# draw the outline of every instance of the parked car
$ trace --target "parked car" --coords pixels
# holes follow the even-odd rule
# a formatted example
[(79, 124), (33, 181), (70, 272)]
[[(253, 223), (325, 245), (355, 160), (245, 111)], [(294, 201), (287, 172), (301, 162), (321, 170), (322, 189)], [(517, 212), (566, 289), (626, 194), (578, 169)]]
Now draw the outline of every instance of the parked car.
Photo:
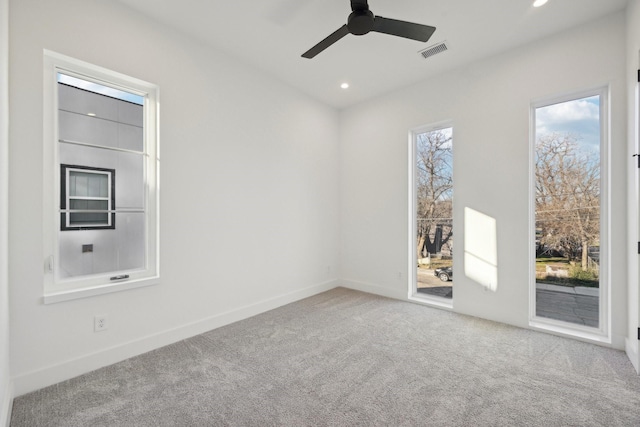
[(440, 279), (441, 281), (446, 282), (452, 280), (453, 276), (453, 272), (452, 267), (445, 267), (443, 268), (438, 268), (434, 270), (434, 275)]

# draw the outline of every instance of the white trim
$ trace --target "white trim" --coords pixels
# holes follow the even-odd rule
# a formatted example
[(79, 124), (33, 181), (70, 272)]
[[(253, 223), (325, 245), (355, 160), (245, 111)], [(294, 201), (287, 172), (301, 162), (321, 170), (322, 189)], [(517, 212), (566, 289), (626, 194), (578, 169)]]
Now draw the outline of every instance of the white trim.
[(415, 138), (415, 134), (419, 129), (415, 129), (408, 132), (408, 159), (407, 157), (408, 184), (407, 188), (408, 192), (407, 230), (408, 242), (408, 246), (407, 250), (408, 256), (407, 276), (408, 280), (407, 287), (407, 298), (411, 298), (415, 292), (417, 287), (416, 250), (416, 204), (417, 204), (415, 187), (416, 183), (416, 163), (415, 159), (416, 155)]
[(338, 287), (338, 280), (331, 280), (240, 307), (190, 323), (108, 348), (97, 352), (88, 354), (37, 370), (15, 376), (14, 381), (15, 396), (19, 396), (60, 382), (159, 348), (265, 312)]
[[(633, 142), (634, 148), (633, 153), (640, 153), (640, 117), (640, 81), (635, 82), (635, 89), (634, 94), (635, 98), (634, 107), (636, 111), (634, 115), (634, 134)], [(635, 190), (635, 209), (636, 216), (635, 220), (636, 226), (636, 233), (637, 241), (640, 242), (640, 235), (637, 234), (640, 229), (640, 205), (640, 168), (633, 167)], [(634, 345), (629, 345), (627, 355), (632, 354), (633, 357), (629, 356), (638, 374), (640, 374), (640, 342), (635, 341)], [(631, 329), (629, 339), (636, 339), (635, 331), (636, 332), (635, 326), (640, 327), (640, 317), (633, 319), (633, 325)], [(640, 295), (637, 295), (636, 300), (630, 303), (637, 304), (637, 310), (630, 310), (630, 312), (636, 312), (640, 315)], [(636, 255), (632, 264), (638, 274), (634, 277), (640, 277), (638, 270), (640, 266), (638, 262), (638, 255)], [(632, 284), (638, 289), (638, 294), (640, 294), (639, 283)], [(640, 64), (638, 70), (638, 77), (640, 80)], [(635, 240), (632, 245), (635, 247)]]
[[(640, 295), (636, 294), (635, 301), (632, 297), (634, 293), (633, 290), (640, 291), (638, 280), (640, 276), (639, 254), (637, 250), (640, 239), (640, 168), (636, 165), (640, 165), (640, 158), (631, 157), (635, 160), (631, 163), (630, 171), (626, 172), (631, 180), (628, 190), (632, 191), (632, 196), (628, 198), (628, 202), (631, 206), (628, 210), (627, 233), (629, 237), (628, 277), (627, 290), (628, 302), (627, 337), (625, 341), (625, 352), (632, 363), (638, 374), (640, 374), (640, 356), (638, 347), (640, 343), (636, 338), (637, 329), (640, 325), (640, 318), (633, 315), (640, 311)], [(628, 144), (629, 155), (637, 156), (640, 151), (640, 83), (636, 73), (640, 73), (640, 64), (633, 68), (634, 85), (632, 105), (629, 106), (631, 116), (629, 125), (632, 129), (632, 135), (629, 139)]]
[(116, 147), (111, 147), (78, 141), (67, 140), (63, 139), (58, 139), (58, 142), (69, 144), (78, 145), (86, 147), (101, 149), (111, 151), (121, 152), (135, 154), (140, 155), (146, 157), (150, 157), (146, 152)]
[[(10, 425), (12, 411), (13, 401), (13, 382), (9, 382), (6, 387), (2, 394), (4, 398), (0, 403), (0, 425), (6, 426)], [(4, 424), (1, 423), (4, 422)]]
[(409, 296), (408, 301), (413, 302), (441, 309), (453, 310), (453, 303), (452, 299), (441, 297), (435, 296), (431, 296), (424, 294), (420, 294), (416, 292), (415, 294)]
[[(58, 53), (44, 48), (43, 51), (46, 61), (53, 61), (56, 67), (65, 71), (62, 73), (85, 80), (93, 81), (101, 85), (136, 94), (144, 97), (148, 92), (156, 90), (157, 86), (142, 80), (114, 71)], [(78, 67), (84, 70), (79, 72)], [(57, 83), (57, 78), (53, 80)]]
[(637, 373), (640, 373), (640, 355), (638, 354), (637, 347), (634, 347), (630, 338), (627, 337), (625, 340), (625, 352), (630, 360)]
[(553, 319), (541, 317), (535, 317), (535, 319), (529, 321), (529, 325), (532, 329), (541, 331), (550, 332), (559, 335), (571, 338), (577, 338), (601, 344), (612, 344), (612, 338), (601, 333), (600, 333), (598, 329), (585, 326), (577, 325)]
[[(605, 85), (590, 89), (568, 93), (552, 97), (531, 100), (530, 109), (529, 144), (529, 325), (535, 329), (607, 344), (612, 342), (611, 320), (612, 312), (610, 305), (611, 297), (610, 246), (611, 227), (609, 216), (611, 205), (610, 191), (611, 181), (610, 152), (611, 148), (610, 121), (610, 113), (609, 109), (611, 92), (609, 86)], [(600, 257), (599, 310), (599, 328), (583, 326), (536, 316), (535, 251), (535, 168), (536, 114), (536, 109), (561, 103), (593, 96), (600, 96), (600, 184), (601, 191), (600, 200)]]
[[(44, 50), (44, 62), (43, 85), (44, 89), (43, 124), (43, 177), (44, 181), (43, 204), (43, 258), (45, 262), (45, 269), (43, 289), (44, 300), (49, 303), (129, 289), (133, 289), (159, 283), (159, 166), (159, 90), (156, 85), (50, 51)], [(121, 275), (120, 271), (79, 277), (63, 278), (59, 277), (60, 270), (56, 264), (60, 258), (58, 240), (60, 225), (59, 201), (60, 197), (60, 175), (57, 145), (59, 143), (57, 117), (58, 106), (57, 93), (58, 80), (56, 76), (59, 72), (144, 97), (144, 163), (144, 171), (147, 181), (145, 187), (145, 267), (128, 273), (127, 280), (114, 285), (110, 280), (113, 275)]]
[[(603, 346), (613, 348), (619, 349), (622, 344), (622, 341), (613, 343), (613, 340), (600, 334), (589, 331), (587, 327), (579, 328), (581, 327), (572, 328), (570, 323), (558, 321), (554, 321), (553, 319), (546, 319), (546, 321), (533, 321), (529, 323), (529, 329), (554, 335), (566, 338)], [(536, 319), (540, 319), (545, 320), (541, 316)]]
[(13, 384), (11, 380), (10, 345), (10, 318), (8, 261), (9, 251), (8, 240), (9, 218), (9, 94), (8, 72), (9, 68), (9, 0), (0, 0), (0, 425), (9, 427), (11, 416), (13, 397)]
[(345, 288), (380, 296), (389, 298), (418, 304), (435, 308), (449, 310), (450, 312), (453, 308), (449, 299), (435, 297), (431, 298), (423, 298), (422, 296), (408, 295), (401, 289), (392, 289), (375, 284), (354, 280), (340, 279), (340, 286)]
[(386, 297), (389, 298), (407, 301), (408, 297), (404, 289), (392, 289), (375, 284), (354, 280), (344, 279), (340, 279), (340, 286), (350, 289)]
[(86, 298), (120, 291), (140, 288), (155, 285), (160, 283), (159, 277), (151, 277), (147, 278), (115, 283), (109, 283), (97, 286), (51, 292), (43, 294), (43, 304), (49, 304)]
[(536, 255), (535, 238), (536, 240), (535, 209), (535, 188), (536, 183), (535, 172), (535, 157), (536, 153), (535, 149), (536, 133), (536, 114), (537, 102), (533, 101), (530, 105), (529, 116), (529, 139), (528, 144), (529, 160), (529, 170), (528, 189), (529, 193), (528, 220), (529, 228), (528, 232), (529, 238), (528, 264), (529, 266), (528, 273), (529, 281), (528, 322), (530, 327), (536, 316), (536, 309), (537, 287), (535, 279), (536, 271), (536, 267), (535, 263)]

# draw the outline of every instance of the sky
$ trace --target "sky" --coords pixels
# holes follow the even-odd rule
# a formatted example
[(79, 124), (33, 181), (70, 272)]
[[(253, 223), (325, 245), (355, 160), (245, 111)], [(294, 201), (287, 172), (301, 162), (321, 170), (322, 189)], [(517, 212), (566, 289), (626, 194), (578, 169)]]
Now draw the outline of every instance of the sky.
[(593, 96), (586, 98), (564, 102), (536, 109), (536, 138), (550, 133), (557, 132), (563, 134), (570, 133), (579, 137), (579, 145), (585, 149), (598, 152), (600, 148), (600, 96)]

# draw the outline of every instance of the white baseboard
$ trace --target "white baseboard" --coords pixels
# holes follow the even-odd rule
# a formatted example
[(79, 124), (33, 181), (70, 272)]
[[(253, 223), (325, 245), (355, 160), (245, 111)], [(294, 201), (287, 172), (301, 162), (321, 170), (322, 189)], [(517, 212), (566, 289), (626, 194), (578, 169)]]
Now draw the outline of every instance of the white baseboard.
[(625, 341), (625, 351), (627, 355), (635, 369), (638, 374), (640, 374), (640, 358), (638, 352), (638, 345), (634, 346), (631, 341), (627, 338)]
[(358, 281), (345, 279), (341, 279), (340, 282), (341, 286), (347, 288), (364, 292), (382, 296), (395, 299), (404, 300), (408, 300), (408, 294), (407, 290), (395, 289), (391, 289), (377, 285), (369, 283)]
[(13, 403), (13, 386), (11, 382), (9, 382), (3, 391), (2, 396), (2, 400), (0, 403), (0, 426), (9, 427), (11, 418), (12, 407)]
[(15, 396), (19, 396), (75, 377), (182, 340), (262, 313), (305, 298), (327, 291), (339, 286), (339, 282), (335, 279), (313, 286), (287, 293), (252, 304), (221, 313), (198, 321), (125, 343), (94, 353), (81, 356), (75, 359), (17, 376), (13, 378)]

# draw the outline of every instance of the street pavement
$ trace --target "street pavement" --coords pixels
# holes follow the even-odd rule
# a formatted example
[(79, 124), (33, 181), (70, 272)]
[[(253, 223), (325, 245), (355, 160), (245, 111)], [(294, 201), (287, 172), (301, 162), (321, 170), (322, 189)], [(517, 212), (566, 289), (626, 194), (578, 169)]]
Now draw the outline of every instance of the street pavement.
[(536, 312), (537, 316), (569, 322), (575, 324), (598, 328), (599, 324), (599, 288), (593, 288), (577, 287), (573, 288), (541, 283), (538, 282), (536, 292)]

